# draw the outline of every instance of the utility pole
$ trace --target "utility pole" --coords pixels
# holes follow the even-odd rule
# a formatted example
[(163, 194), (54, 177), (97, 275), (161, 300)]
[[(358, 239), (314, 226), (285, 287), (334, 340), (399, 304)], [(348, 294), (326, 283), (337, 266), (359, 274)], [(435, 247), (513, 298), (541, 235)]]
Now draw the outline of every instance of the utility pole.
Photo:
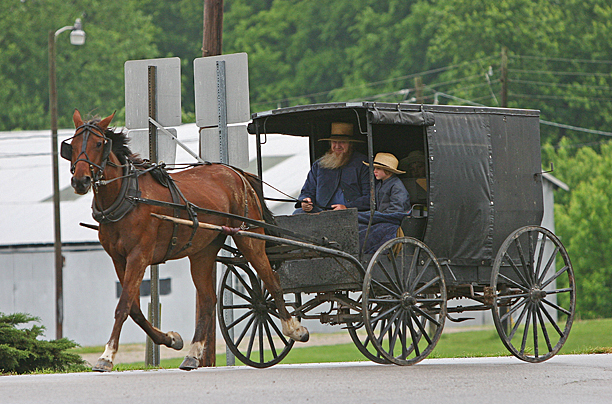
[(501, 60), (501, 75), (500, 79), (501, 83), (501, 107), (507, 107), (508, 105), (507, 101), (508, 85), (508, 57), (507, 53), (509, 48), (505, 47), (502, 47)]
[(202, 57), (222, 55), (222, 41), (223, 19), (223, 0), (204, 0), (203, 27)]
[(422, 81), (422, 77), (418, 76), (413, 80), (415, 80), (416, 96), (415, 95), (416, 101), (414, 101), (418, 104), (423, 104), (424, 102), (423, 93), (423, 89), (424, 87)]
[[(202, 52), (202, 57), (217, 56), (222, 54), (223, 9), (223, 0), (204, 0), (203, 17), (203, 29)], [(216, 345), (216, 315), (212, 315), (212, 320), (213, 324), (212, 329), (212, 334), (207, 337), (208, 341), (212, 341), (209, 346), (213, 347), (212, 352), (206, 350), (202, 359), (201, 365), (206, 363), (216, 366), (216, 353), (214, 348)], [(216, 269), (212, 273), (213, 281), (213, 285), (217, 285)]]

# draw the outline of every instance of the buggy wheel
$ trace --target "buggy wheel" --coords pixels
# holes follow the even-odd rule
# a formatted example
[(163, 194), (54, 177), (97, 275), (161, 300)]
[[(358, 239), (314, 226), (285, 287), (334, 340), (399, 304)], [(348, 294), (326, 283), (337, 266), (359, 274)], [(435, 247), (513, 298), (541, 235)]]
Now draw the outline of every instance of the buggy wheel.
[[(288, 354), (295, 342), (282, 334), (280, 320), (275, 302), (259, 277), (246, 264), (237, 266), (227, 264), (221, 280), (218, 295), (218, 315), (220, 330), (228, 347), (238, 360), (247, 365), (258, 368), (269, 367), (278, 363)], [(223, 299), (225, 292), (232, 296), (232, 303), (226, 304)]]
[(362, 296), (363, 300), (362, 304), (365, 327), (370, 341), (380, 356), (392, 363), (400, 365), (411, 365), (417, 363), (427, 357), (435, 347), (441, 336), (446, 315), (446, 289), (442, 270), (432, 251), (421, 241), (408, 237), (392, 239), (382, 245), (372, 257), (365, 275)]
[(576, 299), (576, 288), (573, 268), (566, 250), (560, 241), (550, 230), (537, 226), (525, 226), (515, 231), (507, 237), (496, 256), (492, 271), (491, 286), (496, 292), (493, 304), (492, 313), (496, 328), (503, 343), (510, 352), (519, 359), (529, 362), (542, 362), (554, 356), (561, 348), (567, 339), (574, 319)]

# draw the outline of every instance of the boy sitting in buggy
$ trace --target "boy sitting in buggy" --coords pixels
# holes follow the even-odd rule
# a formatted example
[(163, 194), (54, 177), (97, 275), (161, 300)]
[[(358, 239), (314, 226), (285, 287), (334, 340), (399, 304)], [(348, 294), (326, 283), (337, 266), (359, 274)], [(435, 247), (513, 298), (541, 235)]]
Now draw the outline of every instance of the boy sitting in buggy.
[[(373, 162), (375, 178), (376, 176), (375, 192), (376, 210), (372, 218), (372, 223), (365, 248), (364, 253), (369, 254), (373, 253), (385, 242), (398, 236), (397, 232), (403, 218), (410, 214), (410, 197), (400, 178), (395, 175), (406, 173), (397, 169), (398, 161), (392, 153), (377, 153)], [(358, 217), (359, 226), (360, 248), (363, 248), (371, 212), (359, 212)], [(365, 166), (369, 164), (364, 162)]]

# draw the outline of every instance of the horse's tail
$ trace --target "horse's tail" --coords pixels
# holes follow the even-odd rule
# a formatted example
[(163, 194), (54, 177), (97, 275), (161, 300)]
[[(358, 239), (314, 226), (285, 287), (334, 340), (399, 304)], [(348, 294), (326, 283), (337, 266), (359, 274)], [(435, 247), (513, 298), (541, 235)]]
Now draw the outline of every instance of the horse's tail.
[[(265, 201), (263, 194), (263, 185), (261, 179), (257, 176), (251, 173), (243, 172), (243, 174), (247, 180), (254, 190), (259, 200), (263, 215), (263, 218), (266, 223), (276, 225), (276, 221), (273, 214), (268, 207)], [(268, 233), (267, 229), (265, 233)]]

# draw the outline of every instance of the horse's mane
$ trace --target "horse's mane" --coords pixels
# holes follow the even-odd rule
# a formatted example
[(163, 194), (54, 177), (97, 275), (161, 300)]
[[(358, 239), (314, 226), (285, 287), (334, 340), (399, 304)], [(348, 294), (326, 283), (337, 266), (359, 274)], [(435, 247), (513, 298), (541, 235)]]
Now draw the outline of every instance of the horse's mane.
[[(112, 151), (120, 161), (122, 165), (128, 162), (132, 162), (138, 165), (143, 163), (143, 161), (139, 155), (133, 153), (129, 147), (130, 140), (125, 131), (115, 128), (112, 129), (108, 128), (104, 131), (104, 135), (112, 140)], [(86, 123), (96, 125), (102, 120), (99, 118), (95, 118)]]

